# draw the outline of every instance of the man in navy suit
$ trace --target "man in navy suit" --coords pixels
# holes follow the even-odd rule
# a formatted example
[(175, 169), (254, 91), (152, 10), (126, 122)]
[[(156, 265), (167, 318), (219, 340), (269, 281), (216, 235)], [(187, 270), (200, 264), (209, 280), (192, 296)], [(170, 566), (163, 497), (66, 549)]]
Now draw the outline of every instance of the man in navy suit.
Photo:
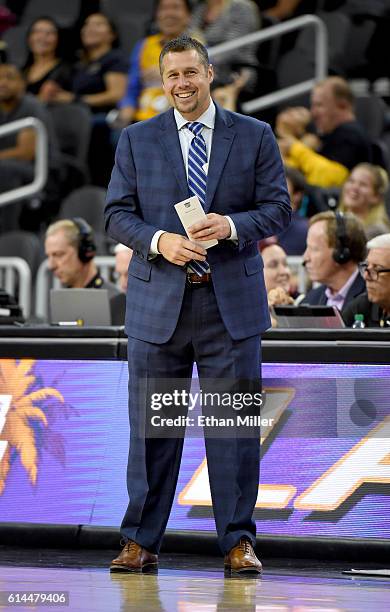
[[(130, 500), (120, 530), (127, 543), (110, 567), (114, 571), (138, 571), (157, 564), (157, 556), (174, 497), (183, 446), (183, 430), (179, 428), (175, 437), (145, 436), (144, 387), (157, 379), (190, 380), (195, 361), (200, 379), (260, 381), (260, 335), (270, 324), (261, 260), (257, 247), (258, 240), (278, 233), (288, 225), (291, 212), (282, 163), (271, 129), (260, 121), (221, 109), (210, 99), (210, 85), (214, 77), (206, 49), (195, 39), (181, 37), (167, 43), (161, 52), (160, 67), (165, 94), (174, 108), (150, 120), (133, 125), (123, 131), (118, 144), (115, 163), (108, 191), (105, 215), (107, 232), (116, 240), (132, 248), (127, 295), (126, 331), (128, 335), (130, 448), (127, 477)], [(261, 572), (261, 564), (254, 554), (255, 526), (252, 516), (257, 497), (259, 470), (259, 430), (254, 428), (255, 435), (239, 438), (234, 429), (230, 437), (205, 437), (207, 461), (214, 514), (220, 547), (225, 555), (225, 567), (232, 571)], [(191, 227), (190, 241), (187, 237), (173, 205), (195, 192), (204, 203), (205, 218)], [(203, 142), (194, 141), (206, 161), (196, 169), (195, 188), (193, 182), (193, 140), (198, 137), (200, 128)], [(216, 239), (219, 243), (207, 251), (200, 245), (207, 239)]]

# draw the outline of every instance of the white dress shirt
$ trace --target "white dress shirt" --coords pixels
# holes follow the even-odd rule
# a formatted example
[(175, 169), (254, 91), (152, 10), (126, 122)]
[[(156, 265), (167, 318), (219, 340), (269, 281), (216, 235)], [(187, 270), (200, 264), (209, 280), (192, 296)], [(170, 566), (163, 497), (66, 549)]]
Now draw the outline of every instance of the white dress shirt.
[[(174, 116), (179, 134), (179, 139), (185, 168), (188, 180), (188, 159), (189, 149), (191, 141), (195, 136), (187, 127), (189, 121), (182, 116), (175, 108), (174, 110)], [(202, 135), (205, 141), (208, 161), (210, 158), (213, 134), (215, 123), (215, 117), (216, 111), (214, 103), (211, 100), (209, 107), (196, 121), (198, 123), (203, 123)], [(149, 258), (153, 258), (159, 254), (157, 246), (159, 238), (166, 231), (162, 230), (158, 230), (154, 235), (152, 239), (149, 251)], [(228, 221), (231, 229), (231, 233), (228, 239), (234, 241), (238, 240), (236, 228), (231, 218), (226, 215), (225, 217)], [(204, 169), (206, 174), (208, 170), (208, 164)]]

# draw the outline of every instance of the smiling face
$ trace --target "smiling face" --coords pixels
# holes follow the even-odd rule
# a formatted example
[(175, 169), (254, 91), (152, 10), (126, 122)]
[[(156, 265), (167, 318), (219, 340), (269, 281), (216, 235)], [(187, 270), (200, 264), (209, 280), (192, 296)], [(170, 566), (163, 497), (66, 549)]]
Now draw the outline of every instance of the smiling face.
[(179, 52), (170, 52), (165, 55), (162, 62), (162, 73), (163, 87), (169, 103), (186, 119), (190, 121), (194, 121), (202, 115), (208, 108), (211, 100), (210, 95), (210, 85), (213, 80), (213, 70), (211, 64), (206, 68), (199, 55), (195, 49)]
[(264, 263), (264, 278), (267, 292), (278, 287), (282, 287), (287, 292), (290, 290), (290, 284), (291, 272), (287, 262), (286, 252), (279, 245), (270, 245), (262, 250), (262, 256)]
[(104, 15), (99, 13), (88, 15), (81, 30), (81, 38), (83, 46), (87, 49), (91, 49), (102, 46), (112, 46), (115, 36), (110, 23)]
[(56, 51), (58, 44), (58, 32), (54, 23), (49, 20), (40, 19), (32, 25), (28, 38), (28, 44), (33, 54), (36, 55), (55, 56)]
[(352, 172), (344, 185), (342, 195), (342, 200), (346, 210), (358, 215), (360, 214), (364, 215), (372, 207), (379, 203), (379, 197), (375, 190), (373, 174), (367, 168), (361, 167), (356, 167)]

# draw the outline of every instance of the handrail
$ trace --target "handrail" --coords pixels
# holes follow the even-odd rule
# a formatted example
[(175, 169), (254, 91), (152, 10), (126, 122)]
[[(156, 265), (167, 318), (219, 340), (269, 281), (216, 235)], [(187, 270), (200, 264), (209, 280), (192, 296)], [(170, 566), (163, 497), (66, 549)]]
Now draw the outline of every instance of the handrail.
[(5, 277), (4, 288), (9, 294), (15, 296), (15, 287), (16, 287), (14, 270), (18, 271), (19, 279), (19, 304), (23, 311), (25, 318), (29, 317), (31, 309), (31, 288), (32, 284), (31, 277), (31, 271), (29, 265), (24, 259), (17, 257), (0, 257), (0, 274), (4, 274)]
[(314, 27), (315, 31), (315, 57), (314, 78), (279, 90), (279, 91), (256, 98), (242, 104), (242, 110), (249, 114), (255, 111), (272, 106), (278, 103), (311, 91), (316, 82), (326, 77), (328, 68), (327, 64), (328, 58), (327, 48), (328, 40), (326, 25), (320, 18), (314, 15), (304, 15), (259, 31), (254, 32), (233, 40), (222, 43), (208, 49), (211, 60), (212, 59), (249, 44), (258, 43), (287, 33), (292, 31), (306, 27)]
[(48, 167), (48, 140), (46, 127), (42, 121), (34, 117), (27, 117), (9, 123), (0, 127), (0, 138), (13, 132), (28, 128), (32, 128), (36, 130), (37, 134), (34, 168), (34, 178), (32, 182), (28, 184), (8, 191), (0, 194), (0, 207), (25, 198), (33, 196), (41, 191), (47, 181)]
[[(48, 318), (49, 297), (50, 289), (53, 288), (60, 288), (61, 286), (60, 282), (51, 272), (48, 267), (48, 261), (46, 258), (39, 266), (36, 279), (36, 290), (35, 311), (35, 315), (44, 319)], [(110, 275), (110, 271), (114, 270), (115, 266), (115, 256), (94, 256), (94, 261), (102, 277), (109, 280)]]

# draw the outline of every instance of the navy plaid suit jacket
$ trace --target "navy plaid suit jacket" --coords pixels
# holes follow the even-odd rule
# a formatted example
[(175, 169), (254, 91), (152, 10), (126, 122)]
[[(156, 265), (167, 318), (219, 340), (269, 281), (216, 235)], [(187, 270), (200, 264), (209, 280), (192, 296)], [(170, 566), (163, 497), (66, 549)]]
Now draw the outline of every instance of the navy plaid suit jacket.
[[(237, 230), (238, 244), (225, 239), (208, 251), (214, 289), (221, 316), (228, 331), (233, 339), (238, 340), (258, 334), (269, 327), (270, 322), (262, 269), (262, 260), (257, 248), (257, 240), (279, 233), (289, 224), (291, 211), (281, 158), (272, 131), (268, 125), (253, 118), (224, 110), (216, 106), (217, 111), (208, 171), (206, 211), (231, 216)], [(135, 124), (123, 130), (117, 148), (115, 162), (108, 190), (105, 214), (106, 230), (112, 238), (132, 248), (134, 252), (129, 267), (129, 277), (127, 297), (126, 331), (129, 336), (148, 342), (163, 343), (170, 339), (178, 322), (186, 281), (185, 269), (169, 262), (160, 255), (149, 261), (148, 254), (153, 235), (159, 229), (186, 235), (174, 208), (175, 203), (189, 197), (186, 175), (173, 109), (149, 120)]]

